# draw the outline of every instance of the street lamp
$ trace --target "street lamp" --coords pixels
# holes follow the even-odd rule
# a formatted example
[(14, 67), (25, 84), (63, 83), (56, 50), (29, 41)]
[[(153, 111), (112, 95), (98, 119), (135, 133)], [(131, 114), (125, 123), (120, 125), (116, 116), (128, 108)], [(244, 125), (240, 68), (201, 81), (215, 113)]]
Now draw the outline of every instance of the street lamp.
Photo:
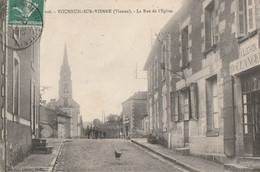
[(163, 70), (169, 71), (178, 76), (182, 78), (182, 79), (186, 79), (183, 73), (183, 76), (177, 73), (179, 71), (176, 71), (176, 72), (165, 68), (165, 63), (160, 63), (160, 67), (162, 71)]

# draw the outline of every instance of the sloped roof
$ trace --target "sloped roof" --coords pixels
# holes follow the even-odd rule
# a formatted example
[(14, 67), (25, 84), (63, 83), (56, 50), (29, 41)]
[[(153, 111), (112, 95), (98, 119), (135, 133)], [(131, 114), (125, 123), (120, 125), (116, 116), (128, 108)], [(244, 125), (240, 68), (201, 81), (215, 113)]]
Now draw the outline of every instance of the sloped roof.
[(128, 101), (131, 100), (147, 100), (147, 93), (149, 92), (145, 91), (141, 91), (137, 92), (132, 96), (126, 100), (121, 104), (123, 104)]
[(166, 24), (167, 25), (164, 25), (160, 31), (160, 32), (160, 40), (156, 39), (155, 38), (154, 44), (153, 44), (147, 59), (143, 68), (144, 70), (148, 70), (148, 66), (150, 65), (152, 61), (155, 57), (158, 52), (159, 49), (160, 51), (161, 45), (161, 40), (166, 40), (164, 39), (166, 38), (166, 34), (161, 34), (162, 33), (166, 33), (173, 32), (173, 30), (172, 30), (174, 25), (179, 24), (179, 23), (184, 11), (188, 8), (194, 4), (192, 3), (198, 3), (196, 2), (200, 0), (193, 0), (191, 1), (187, 0), (183, 0), (182, 5), (182, 7), (177, 11), (174, 14), (169, 20)]

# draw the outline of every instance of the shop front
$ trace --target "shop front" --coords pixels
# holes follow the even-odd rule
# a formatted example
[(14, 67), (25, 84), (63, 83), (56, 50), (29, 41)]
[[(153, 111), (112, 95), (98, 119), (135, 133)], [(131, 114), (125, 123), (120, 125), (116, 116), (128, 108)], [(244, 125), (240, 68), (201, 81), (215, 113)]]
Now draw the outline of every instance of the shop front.
[[(260, 156), (260, 60), (259, 37), (257, 33), (255, 36), (247, 40), (240, 44), (239, 52), (239, 58), (236, 60), (230, 63), (229, 67), (231, 76), (235, 79), (235, 87), (240, 89), (236, 89), (233, 91), (237, 91), (235, 99), (234, 102), (239, 102), (233, 106), (237, 109), (237, 112), (240, 112), (235, 114), (236, 121), (240, 121), (236, 125), (236, 132), (238, 138), (239, 133), (242, 133), (242, 140), (237, 139), (236, 142), (242, 142), (235, 145), (240, 145), (243, 151), (242, 155), (247, 156)], [(241, 85), (238, 87), (236, 85)]]
[(242, 107), (243, 131), (244, 149), (245, 155), (258, 156), (260, 156), (260, 69), (256, 69), (254, 73), (251, 73), (251, 72), (247, 74), (242, 76), (241, 82), (242, 90)]

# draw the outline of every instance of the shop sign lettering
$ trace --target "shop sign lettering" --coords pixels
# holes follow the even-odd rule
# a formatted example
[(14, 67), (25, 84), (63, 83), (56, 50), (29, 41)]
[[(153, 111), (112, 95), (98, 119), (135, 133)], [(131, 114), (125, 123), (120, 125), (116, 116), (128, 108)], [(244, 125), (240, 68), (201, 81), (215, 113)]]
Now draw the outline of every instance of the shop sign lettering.
[(244, 57), (234, 61), (230, 63), (230, 74), (233, 75), (234, 75), (249, 69), (258, 65), (260, 65), (260, 51), (258, 50), (257, 52)]

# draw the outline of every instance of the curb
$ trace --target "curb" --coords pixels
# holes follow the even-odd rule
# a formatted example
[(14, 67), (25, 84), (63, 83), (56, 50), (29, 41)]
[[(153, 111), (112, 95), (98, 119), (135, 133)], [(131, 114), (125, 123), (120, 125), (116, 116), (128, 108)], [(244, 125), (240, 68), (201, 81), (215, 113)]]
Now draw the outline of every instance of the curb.
[(55, 164), (60, 153), (61, 148), (63, 145), (65, 140), (62, 140), (59, 146), (56, 156), (51, 163), (50, 167), (48, 171), (49, 172), (53, 172)]
[(176, 159), (169, 157), (158, 152), (142, 144), (137, 142), (138, 141), (132, 140), (131, 141), (131, 142), (140, 146), (145, 149), (158, 155), (165, 159), (170, 161), (177, 165), (178, 165), (190, 171), (195, 172), (203, 172), (203, 171), (189, 165)]

